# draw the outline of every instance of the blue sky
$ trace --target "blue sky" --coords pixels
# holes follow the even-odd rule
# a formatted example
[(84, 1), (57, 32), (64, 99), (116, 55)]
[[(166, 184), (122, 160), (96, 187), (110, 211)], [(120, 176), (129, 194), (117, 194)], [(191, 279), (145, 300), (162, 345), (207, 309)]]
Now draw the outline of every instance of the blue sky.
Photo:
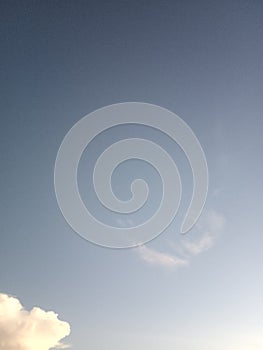
[[(154, 350), (261, 350), (263, 345), (262, 216), (263, 180), (262, 151), (262, 115), (263, 47), (262, 3), (258, 1), (193, 1), (115, 2), (51, 1), (7, 1), (0, 4), (1, 23), (1, 195), (0, 292), (17, 297), (28, 311), (37, 306), (45, 310), (52, 310), (71, 325), (71, 335), (64, 340), (75, 350), (119, 350), (123, 349)], [(130, 132), (159, 141), (178, 163), (183, 180), (183, 201), (175, 221), (161, 236), (141, 248), (119, 250), (103, 248), (83, 240), (67, 225), (57, 205), (53, 183), (54, 164), (59, 146), (65, 134), (81, 117), (103, 106), (126, 101), (138, 101), (156, 104), (171, 110), (187, 122), (198, 137), (206, 154), (210, 176), (210, 186), (205, 210), (198, 225), (186, 236), (180, 236), (179, 230), (192, 189), (190, 170), (179, 148), (164, 137), (148, 129), (135, 127), (131, 130), (119, 127), (93, 143), (83, 156), (79, 176), (83, 197), (91, 209), (106, 220), (113, 220), (98, 208), (95, 199), (91, 201), (84, 188), (90, 186), (88, 160), (95, 158), (101, 139), (106, 143)], [(139, 172), (149, 180), (152, 201), (138, 220), (148, 215), (158, 204), (160, 193), (158, 176), (147, 165), (133, 161), (116, 172), (113, 184), (120, 196), (128, 196), (127, 181)], [(130, 225), (119, 217), (118, 225)]]

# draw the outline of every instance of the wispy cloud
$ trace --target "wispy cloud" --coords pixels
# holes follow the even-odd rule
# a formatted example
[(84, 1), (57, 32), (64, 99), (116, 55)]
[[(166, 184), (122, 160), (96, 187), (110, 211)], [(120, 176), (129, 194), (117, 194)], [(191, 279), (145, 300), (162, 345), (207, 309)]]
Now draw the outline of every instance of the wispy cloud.
[(151, 248), (149, 248), (145, 246), (140, 246), (138, 249), (139, 256), (146, 262), (153, 265), (159, 265), (167, 267), (179, 267), (186, 266), (188, 265), (188, 261), (184, 259), (179, 258), (173, 255), (160, 252), (157, 251)]
[(66, 322), (60, 321), (57, 314), (52, 311), (47, 312), (37, 307), (35, 307), (30, 311), (25, 310), (17, 298), (4, 294), (0, 294), (0, 350), (48, 350), (52, 348), (61, 349), (67, 347), (59, 341), (70, 334), (70, 325)]
[(200, 238), (194, 241), (186, 241), (182, 242), (182, 245), (185, 250), (192, 255), (197, 255), (203, 252), (208, 250), (213, 247), (220, 233), (225, 225), (225, 217), (221, 214), (215, 211), (207, 211), (201, 219), (197, 226), (197, 233), (201, 234)]
[(173, 250), (174, 253), (163, 253), (148, 247), (144, 245), (139, 247), (137, 251), (141, 259), (145, 261), (146, 263), (166, 267), (183, 267), (189, 265), (193, 256), (199, 255), (213, 247), (216, 242), (218, 237), (223, 229), (226, 221), (223, 215), (213, 210), (211, 210), (203, 213), (203, 214), (196, 226), (195, 232), (186, 235), (177, 243), (169, 242), (169, 248)]
[(187, 251), (193, 255), (197, 255), (211, 248), (215, 243), (216, 238), (215, 237), (214, 235), (210, 235), (209, 233), (206, 233), (199, 241), (195, 242), (184, 242), (183, 245), (186, 251)]

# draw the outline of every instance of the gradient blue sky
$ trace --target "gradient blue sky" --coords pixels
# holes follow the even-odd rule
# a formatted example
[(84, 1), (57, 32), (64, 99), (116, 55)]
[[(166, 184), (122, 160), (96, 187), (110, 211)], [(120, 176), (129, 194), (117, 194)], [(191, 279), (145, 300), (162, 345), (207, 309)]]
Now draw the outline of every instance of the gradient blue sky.
[[(263, 346), (262, 212), (263, 184), (262, 148), (263, 44), (263, 10), (262, 1), (236, 1), (43, 1), (2, 1), (0, 5), (1, 51), (0, 81), (1, 85), (1, 205), (0, 284), (1, 292), (16, 295), (29, 310), (35, 305), (56, 311), (60, 317), (71, 324), (72, 332), (67, 340), (74, 350), (151, 350), (261, 350)], [(72, 231), (59, 211), (53, 189), (53, 173), (56, 154), (64, 135), (81, 117), (100, 107), (124, 101), (138, 101), (156, 104), (170, 109), (186, 121), (198, 136), (206, 154), (210, 173), (210, 188), (205, 212), (200, 225), (185, 238), (180, 237), (178, 231), (191, 189), (191, 176), (180, 151), (161, 135), (142, 128), (134, 128), (133, 132), (160, 141), (181, 164), (186, 198), (175, 221), (164, 234), (141, 249), (119, 250), (106, 249), (85, 241)], [(152, 191), (153, 208), (159, 201), (158, 176), (135, 161), (112, 181), (118, 183), (118, 176), (125, 176), (119, 194), (125, 196), (127, 175), (139, 172), (153, 180)], [(94, 141), (89, 156), (84, 154), (80, 168), (80, 187), (85, 190), (85, 160), (94, 159), (100, 143)], [(106, 142), (131, 132), (120, 128), (103, 138)], [(187, 265), (177, 266), (177, 258), (186, 259)], [(86, 197), (94, 211), (99, 211), (95, 202)]]

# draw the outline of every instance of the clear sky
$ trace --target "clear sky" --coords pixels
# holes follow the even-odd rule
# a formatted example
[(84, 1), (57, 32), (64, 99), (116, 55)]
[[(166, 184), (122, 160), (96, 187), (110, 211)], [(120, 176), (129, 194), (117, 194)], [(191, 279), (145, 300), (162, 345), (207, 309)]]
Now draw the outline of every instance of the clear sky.
[[(263, 233), (262, 229), (263, 167), (262, 163), (263, 99), (263, 6), (261, 1), (0, 1), (1, 55), (0, 77), (1, 91), (1, 174), (0, 292), (17, 297), (28, 311), (35, 306), (54, 311), (71, 326), (71, 335), (64, 340), (75, 350), (263, 350)], [(65, 134), (81, 117), (103, 106), (124, 101), (141, 101), (163, 106), (177, 114), (189, 124), (201, 142), (209, 165), (210, 185), (206, 207), (198, 225), (186, 236), (180, 236), (179, 230), (192, 189), (190, 170), (180, 150), (162, 135), (143, 127), (117, 128), (95, 140), (85, 152), (80, 165), (80, 187), (87, 205), (107, 222), (125, 226), (144, 219), (157, 207), (160, 196), (159, 177), (150, 167), (138, 161), (132, 161), (116, 171), (113, 183), (116, 193), (126, 199), (129, 194), (129, 178), (141, 175), (148, 179), (151, 193), (151, 202), (139, 216), (111, 217), (99, 208), (94, 194), (87, 190), (90, 185), (90, 160), (94, 160), (104, 142), (124, 137), (129, 133), (147, 137), (160, 143), (179, 163), (183, 180), (183, 202), (175, 221), (161, 236), (140, 248), (119, 250), (103, 248), (86, 241), (73, 232), (61, 214), (56, 201), (53, 183), (54, 164), (59, 146)]]

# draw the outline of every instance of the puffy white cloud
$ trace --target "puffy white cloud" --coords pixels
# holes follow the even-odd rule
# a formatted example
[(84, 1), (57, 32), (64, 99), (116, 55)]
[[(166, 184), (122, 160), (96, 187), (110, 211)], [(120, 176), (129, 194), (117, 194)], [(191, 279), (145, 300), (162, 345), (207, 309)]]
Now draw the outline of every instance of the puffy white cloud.
[(66, 347), (59, 341), (70, 334), (70, 325), (66, 322), (60, 321), (57, 314), (52, 311), (47, 312), (37, 307), (35, 307), (30, 311), (25, 310), (17, 298), (4, 294), (0, 294), (0, 350), (47, 350), (54, 348), (60, 349)]

